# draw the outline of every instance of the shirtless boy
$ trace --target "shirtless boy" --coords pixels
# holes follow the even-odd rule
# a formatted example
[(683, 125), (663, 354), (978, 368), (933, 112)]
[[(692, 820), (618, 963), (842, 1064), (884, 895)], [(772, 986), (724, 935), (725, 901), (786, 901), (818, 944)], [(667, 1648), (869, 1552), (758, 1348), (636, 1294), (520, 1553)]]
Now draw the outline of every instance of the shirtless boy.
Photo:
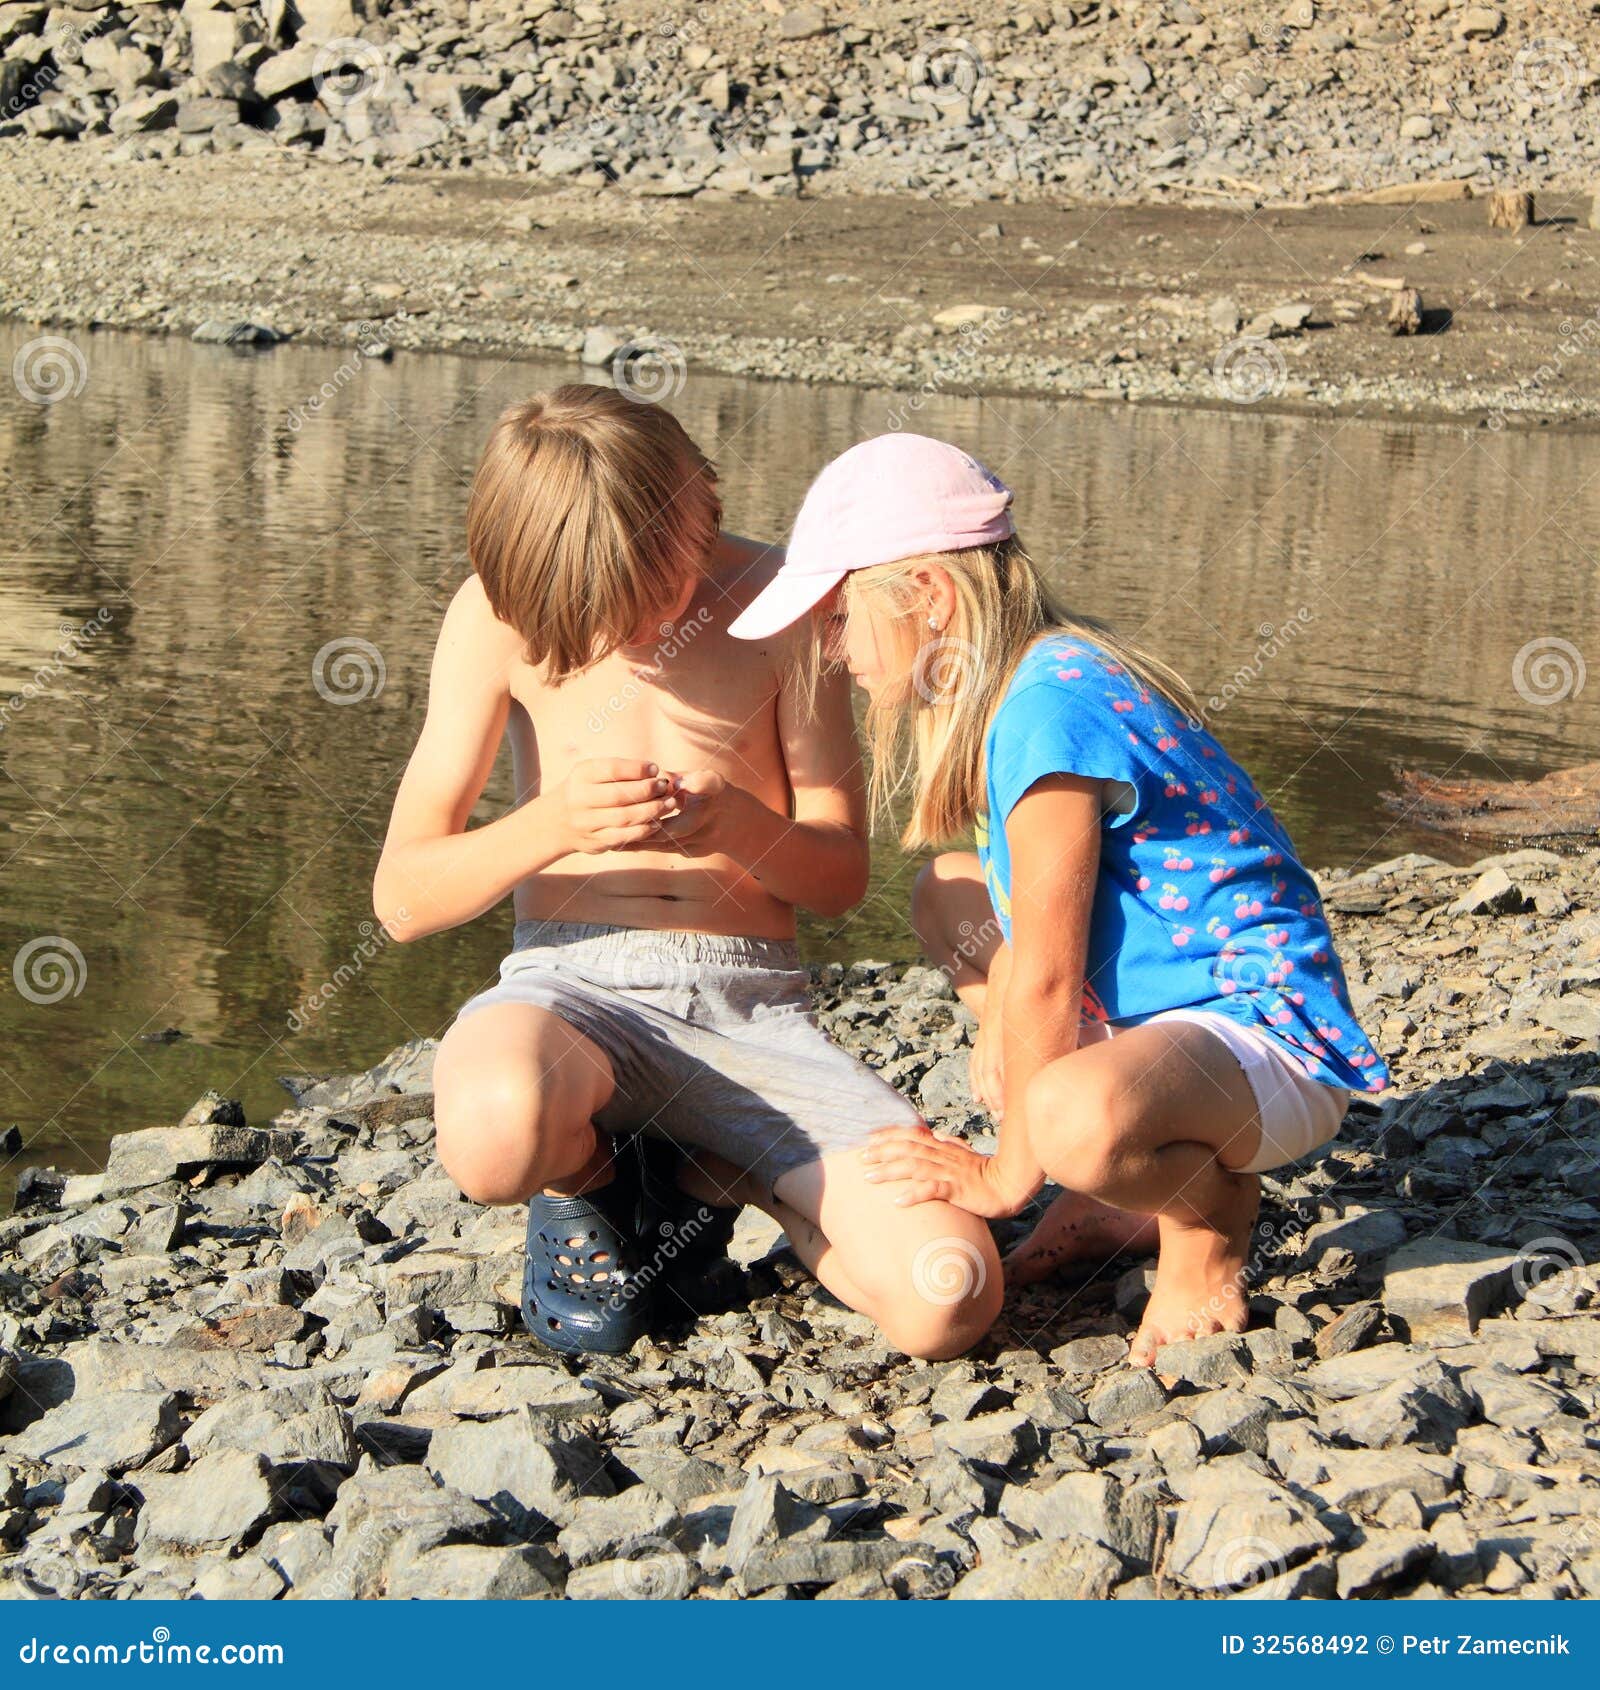
[[(838, 1298), (872, 1317), (900, 1350), (931, 1358), (961, 1354), (993, 1323), (1002, 1296), (999, 1264), (984, 1222), (946, 1203), (906, 1206), (868, 1174), (858, 1152), (876, 1129), (921, 1124), (903, 1097), (828, 1041), (815, 1023), (795, 943), (795, 908), (837, 916), (861, 898), (867, 875), (864, 806), (845, 675), (824, 674), (806, 699), (804, 639), (734, 642), (725, 628), (777, 569), (776, 551), (721, 533), (715, 471), (669, 413), (601, 387), (567, 386), (512, 408), (498, 422), (475, 475), (468, 513), (470, 576), (447, 609), (433, 663), (426, 723), (400, 786), (375, 883), (375, 911), (393, 937), (406, 941), (474, 919), (511, 895), (516, 933), (498, 985), (470, 1000), (441, 1044), (435, 1072), (438, 1155), (470, 1199), (530, 1207), (524, 1315), (535, 1335), (559, 1350), (623, 1350), (646, 1328), (653, 1295), (676, 1268), (649, 1258), (677, 1200), (759, 1205), (781, 1223), (799, 1257)], [(652, 1199), (624, 1142), (639, 1129), (684, 1153), (673, 1200)], [(517, 802), (503, 818), (467, 828), (503, 737), (511, 746)]]

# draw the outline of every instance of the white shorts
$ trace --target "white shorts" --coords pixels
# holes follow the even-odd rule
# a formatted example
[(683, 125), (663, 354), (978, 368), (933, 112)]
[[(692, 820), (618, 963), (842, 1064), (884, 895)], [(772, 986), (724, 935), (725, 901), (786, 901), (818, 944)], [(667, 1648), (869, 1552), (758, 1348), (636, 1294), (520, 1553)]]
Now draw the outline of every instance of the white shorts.
[(1189, 1021), (1205, 1027), (1225, 1044), (1244, 1073), (1256, 1098), (1261, 1138), (1255, 1155), (1237, 1171), (1264, 1173), (1298, 1161), (1336, 1138), (1348, 1105), (1350, 1091), (1312, 1079), (1289, 1050), (1267, 1032), (1215, 1011), (1180, 1008), (1151, 1015), (1139, 1023), (1117, 1026), (1106, 1023), (1085, 1023), (1080, 1033), (1080, 1045), (1131, 1030), (1131, 1026), (1173, 1021)]

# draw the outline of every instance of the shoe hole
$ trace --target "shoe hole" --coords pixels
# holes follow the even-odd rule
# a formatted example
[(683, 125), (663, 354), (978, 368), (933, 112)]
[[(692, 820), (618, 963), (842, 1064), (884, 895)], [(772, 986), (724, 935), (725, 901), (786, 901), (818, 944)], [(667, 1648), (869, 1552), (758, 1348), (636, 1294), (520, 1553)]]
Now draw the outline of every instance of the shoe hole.
[(594, 1283), (604, 1283), (610, 1279), (610, 1274), (604, 1271), (594, 1273), (593, 1277)]
[(573, 1265), (573, 1258), (567, 1255), (558, 1253), (556, 1257), (556, 1261), (563, 1266), (569, 1267)]
[(569, 1276), (571, 1283), (578, 1285), (586, 1283), (585, 1276), (575, 1272)]
[(588, 1259), (592, 1263), (605, 1263), (610, 1261), (611, 1257), (610, 1252), (604, 1250), (591, 1253)]
[[(582, 1235), (569, 1238), (565, 1241), (568, 1246), (572, 1248), (581, 1248), (586, 1241)], [(592, 1231), (589, 1235), (589, 1239), (593, 1239), (595, 1235)]]

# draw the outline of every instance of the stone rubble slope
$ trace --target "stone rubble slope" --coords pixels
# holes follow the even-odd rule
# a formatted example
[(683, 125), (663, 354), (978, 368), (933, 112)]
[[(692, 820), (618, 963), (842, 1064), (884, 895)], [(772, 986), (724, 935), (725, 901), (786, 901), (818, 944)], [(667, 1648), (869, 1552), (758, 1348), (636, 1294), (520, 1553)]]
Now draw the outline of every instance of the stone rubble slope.
[(288, 147), (353, 161), (515, 172), (656, 196), (793, 194), (802, 182), (872, 193), (907, 190), (941, 197), (1328, 194), (1429, 181), (1587, 186), (1600, 171), (1600, 130), (1591, 117), (1600, 68), (1591, 7), (1568, 0), (1491, 7), (1450, 0), (1393, 0), (1354, 8), (1292, 0), (1234, 4), (980, 4), (759, 5), (717, 0), (688, 8), (655, 0), (407, 0), (192, 0), (68, 7), (12, 0), (0, 4), (0, 135), (109, 147), (122, 159)]
[[(1395, 1066), (1392, 1091), (1355, 1100), (1344, 1133), (1323, 1159), (1270, 1177), (1251, 1264), (1252, 1330), (1169, 1346), (1157, 1374), (1127, 1367), (1125, 1338), (1149, 1283), (1149, 1265), (1122, 1263), (1011, 1294), (993, 1335), (966, 1360), (907, 1362), (809, 1280), (753, 1215), (739, 1229), (749, 1303), (665, 1330), (621, 1358), (557, 1358), (518, 1327), (522, 1215), (466, 1203), (431, 1158), (431, 1044), (406, 1045), (363, 1075), (291, 1082), (296, 1104), (260, 1127), (212, 1093), (177, 1124), (118, 1136), (103, 1175), (25, 1174), (0, 1236), (0, 1593), (94, 1597), (1034, 1598), (1437, 1595), (1600, 1596), (1600, 1211), (1594, 1200), (1600, 1157), (1600, 855), (1521, 850), (1461, 870), (1422, 856), (1320, 877), (1361, 1015)], [(864, 963), (817, 971), (821, 1020), (945, 1127), (983, 1138), (965, 1078), (971, 1023), (934, 970)]]

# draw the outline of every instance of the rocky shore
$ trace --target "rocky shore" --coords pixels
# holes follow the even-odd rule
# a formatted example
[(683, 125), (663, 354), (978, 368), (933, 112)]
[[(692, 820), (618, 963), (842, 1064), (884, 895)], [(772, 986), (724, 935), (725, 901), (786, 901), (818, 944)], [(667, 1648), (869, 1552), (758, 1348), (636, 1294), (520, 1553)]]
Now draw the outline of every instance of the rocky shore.
[[(328, 367), (336, 391), (374, 354), (447, 349), (521, 357), (603, 344), (641, 351), (616, 373), (669, 397), (693, 370), (860, 384), (912, 396), (899, 427), (933, 394), (1010, 393), (1464, 419), (1493, 427), (1600, 416), (1599, 328), (1586, 301), (1600, 238), (1591, 225), (1600, 129), (1591, 119), (1600, 64), (1583, 4), (1491, 8), (1437, 0), (1356, 9), (1293, 4), (872, 5), (606, 4), (225, 0), (78, 7), (0, 0), (0, 310), (77, 339), (97, 325), (170, 332), (261, 347), (287, 337), (345, 349)], [(1508, 226), (1490, 227), (1486, 196), (1521, 193)], [(25, 398), (55, 392), (23, 375)]]
[[(1321, 878), (1362, 1017), (1394, 1065), (1394, 1090), (1355, 1102), (1343, 1136), (1322, 1160), (1268, 1179), (1251, 1272), (1253, 1330), (1170, 1347), (1155, 1375), (1127, 1367), (1124, 1338), (1147, 1286), (1147, 1266), (1125, 1262), (1012, 1294), (993, 1336), (969, 1359), (936, 1365), (902, 1360), (802, 1274), (763, 1222), (739, 1228), (749, 1294), (724, 1313), (685, 1320), (621, 1358), (555, 1358), (519, 1330), (522, 1215), (467, 1204), (431, 1160), (430, 1046), (405, 1046), (362, 1075), (287, 1079), (294, 1105), (262, 1125), (210, 1094), (177, 1125), (118, 1136), (103, 1175), (25, 1174), (0, 1241), (0, 1586), (9, 1596), (849, 1598), (1600, 1595), (1600, 1210), (1593, 1200), (1600, 1145), (1600, 856), (1517, 851), (1460, 870), (1421, 856)], [(965, 1082), (968, 1021), (936, 972), (863, 963), (819, 972), (818, 1009), (829, 1028), (919, 1102), (934, 1123), (982, 1136)]]

